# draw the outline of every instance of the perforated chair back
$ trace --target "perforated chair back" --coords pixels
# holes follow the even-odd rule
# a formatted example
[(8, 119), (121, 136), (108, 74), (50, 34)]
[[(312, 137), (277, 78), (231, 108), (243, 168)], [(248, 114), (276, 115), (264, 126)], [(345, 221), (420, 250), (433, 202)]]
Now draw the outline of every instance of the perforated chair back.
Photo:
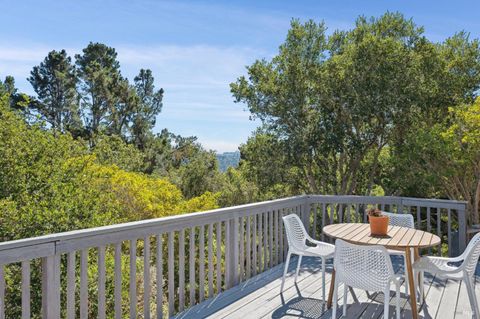
[(465, 270), (470, 277), (474, 275), (480, 255), (480, 233), (477, 233), (472, 239), (465, 250), (464, 254), (465, 258), (463, 262), (464, 272)]
[(283, 217), (283, 218), (288, 244), (293, 253), (305, 250), (307, 248), (306, 242), (307, 234), (303, 224), (298, 215), (294, 214), (288, 215)]
[(389, 225), (394, 226), (406, 227), (411, 228), (415, 228), (414, 219), (412, 214), (406, 213), (405, 214), (397, 213), (383, 212), (382, 210), (382, 215), (385, 215), (389, 217)]
[(349, 286), (369, 291), (384, 291), (390, 284), (391, 279), (394, 274), (392, 263), (386, 248), (382, 246), (363, 246), (351, 244), (337, 238), (335, 245), (335, 250), (334, 265), (339, 281), (344, 283)]

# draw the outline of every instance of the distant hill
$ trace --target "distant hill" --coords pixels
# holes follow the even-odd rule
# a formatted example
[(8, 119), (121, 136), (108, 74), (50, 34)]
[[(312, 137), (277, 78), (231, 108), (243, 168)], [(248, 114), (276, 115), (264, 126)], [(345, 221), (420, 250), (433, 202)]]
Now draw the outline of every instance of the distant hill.
[(225, 171), (230, 167), (238, 167), (239, 162), (240, 158), (240, 154), (239, 150), (234, 152), (226, 152), (219, 154), (216, 155), (219, 163), (219, 167), (220, 171), (224, 172)]

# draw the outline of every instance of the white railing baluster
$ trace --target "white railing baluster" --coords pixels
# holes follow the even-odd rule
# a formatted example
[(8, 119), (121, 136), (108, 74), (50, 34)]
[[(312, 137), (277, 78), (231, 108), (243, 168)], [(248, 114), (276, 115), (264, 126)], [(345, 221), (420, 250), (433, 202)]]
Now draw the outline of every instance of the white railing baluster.
[[(442, 208), (436, 207), (437, 213), (437, 234), (442, 240), (441, 223), (441, 209)], [(440, 257), (442, 255), (441, 248), (441, 242), (438, 246), (438, 252), (437, 252)]]
[(137, 316), (137, 296), (136, 277), (137, 269), (136, 265), (137, 259), (137, 239), (131, 239), (130, 242), (130, 256), (129, 260), (130, 264), (129, 290), (130, 312), (130, 319), (135, 319)]
[(279, 262), (283, 262), (284, 260), (284, 229), (283, 220), (284, 210), (283, 208), (279, 210), (279, 217), (278, 215), (279, 223), (279, 237), (280, 241), (279, 256)]
[(452, 256), (452, 228), (451, 217), (452, 219), (451, 213), (451, 209), (448, 209), (447, 212), (447, 235), (448, 251), (448, 255), (451, 256)]
[(5, 276), (4, 265), (2, 264), (0, 264), (0, 319), (5, 319), (5, 289), (6, 291)]
[(179, 298), (178, 302), (180, 312), (184, 310), (185, 304), (185, 240), (184, 229), (179, 230), (179, 241), (178, 245), (179, 253), (179, 265), (178, 269), (179, 277)]
[(279, 261), (279, 248), (278, 250), (279, 244), (279, 230), (278, 221), (279, 223), (278, 216), (278, 210), (274, 210), (273, 216), (274, 228), (274, 241), (273, 245), (274, 253), (274, 260), (273, 262), (274, 266), (278, 265)]
[(115, 244), (114, 268), (114, 310), (116, 319), (122, 319), (122, 251), (121, 249), (123, 245), (119, 242)]
[(263, 271), (265, 271), (267, 269), (268, 265), (268, 222), (267, 218), (268, 214), (268, 211), (263, 214), (263, 220), (264, 218), (263, 225), (264, 225), (263, 232)]
[(246, 219), (246, 279), (249, 279), (251, 276), (251, 269), (252, 265), (251, 262), (252, 258), (251, 251), (251, 216), (247, 214)]
[(29, 319), (31, 314), (30, 311), (30, 295), (31, 297), (30, 288), (30, 262), (29, 260), (27, 261), (22, 261), (21, 263), (22, 273), (21, 277), (22, 283), (21, 282), (22, 290), (21, 300), (22, 304), (22, 319)]
[(230, 220), (231, 226), (231, 238), (232, 236), (231, 243), (231, 254), (230, 259), (231, 257), (231, 286), (236, 286), (239, 281), (239, 244), (238, 246), (239, 240), (239, 222), (237, 216), (232, 220)]
[[(426, 215), (427, 221), (427, 232), (431, 232), (432, 227), (431, 222), (431, 208), (429, 205), (426, 209), (427, 217)], [(431, 247), (429, 247), (428, 250), (428, 254), (431, 254)]]
[(213, 224), (209, 224), (208, 229), (208, 297), (210, 298), (214, 295), (213, 288)]
[(143, 264), (144, 262), (144, 272), (143, 276), (144, 288), (144, 319), (150, 319), (150, 303), (151, 289), (150, 266), (150, 237), (145, 235), (144, 240), (144, 252), (143, 256), (144, 258)]
[(174, 315), (175, 293), (174, 295), (175, 290), (174, 279), (174, 232), (168, 232), (168, 317), (172, 317)]
[(421, 225), (421, 207), (417, 205), (416, 207), (417, 223), (417, 229), (421, 229), (422, 228)]
[(82, 249), (80, 255), (80, 319), (88, 319), (88, 268), (87, 270), (88, 264), (88, 249)]
[(204, 225), (200, 225), (199, 236), (199, 302), (202, 302), (204, 300), (205, 286), (205, 236)]
[(260, 212), (260, 214), (258, 214), (258, 251), (257, 249), (258, 258), (257, 256), (258, 262), (258, 271), (259, 273), (263, 272), (263, 216)]
[(257, 215), (253, 213), (252, 218), (252, 222), (253, 220), (252, 227), (252, 253), (253, 257), (252, 264), (252, 269), (253, 275), (254, 277), (257, 273), (257, 241)]
[(325, 241), (325, 234), (323, 233), (323, 229), (326, 225), (326, 206), (323, 202), (322, 205), (322, 224), (321, 237), (322, 241)]
[(230, 232), (231, 232), (230, 225), (229, 221), (225, 221), (225, 288), (228, 289), (231, 287), (231, 236)]
[(195, 228), (191, 226), (190, 230), (189, 241), (189, 280), (190, 302), (190, 306), (192, 306), (196, 303), (195, 298), (196, 293), (195, 270)]
[(272, 262), (274, 261), (273, 254), (274, 250), (273, 245), (274, 240), (273, 237), (274, 233), (273, 232), (273, 218), (274, 212), (272, 211), (271, 210), (268, 217), (269, 223), (269, 267), (272, 268), (274, 263)]
[(221, 222), (216, 223), (216, 252), (217, 262), (216, 266), (217, 266), (216, 272), (217, 282), (217, 293), (220, 293), (222, 289), (222, 283), (221, 262), (221, 245), (222, 241), (221, 232)]
[(157, 319), (163, 318), (163, 244), (162, 235), (156, 235), (156, 315)]
[(75, 301), (76, 279), (76, 251), (67, 253), (67, 286), (66, 299), (67, 315), (67, 319), (74, 319), (76, 315), (75, 312)]
[(98, 249), (98, 305), (98, 319), (106, 319), (105, 286), (106, 282), (105, 267), (105, 246), (100, 246)]

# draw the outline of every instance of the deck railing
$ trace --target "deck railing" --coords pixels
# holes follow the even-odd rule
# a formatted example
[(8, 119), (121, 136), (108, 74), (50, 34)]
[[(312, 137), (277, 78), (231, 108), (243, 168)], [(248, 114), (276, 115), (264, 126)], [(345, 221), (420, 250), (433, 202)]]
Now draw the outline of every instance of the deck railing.
[[(326, 240), (320, 229), (327, 224), (342, 222), (366, 222), (365, 209), (372, 206), (399, 213), (410, 213), (414, 215), (417, 227), (439, 234), (444, 241), (443, 253), (463, 251), (466, 241), (465, 202), (414, 198), (305, 195), (300, 196), (203, 212), (76, 231), (22, 240), (0, 243), (0, 317), (86, 318), (92, 317), (105, 318), (170, 317), (182, 311), (284, 261), (287, 248), (281, 217), (291, 213), (299, 214), (313, 237)], [(441, 246), (433, 253), (442, 253)]]

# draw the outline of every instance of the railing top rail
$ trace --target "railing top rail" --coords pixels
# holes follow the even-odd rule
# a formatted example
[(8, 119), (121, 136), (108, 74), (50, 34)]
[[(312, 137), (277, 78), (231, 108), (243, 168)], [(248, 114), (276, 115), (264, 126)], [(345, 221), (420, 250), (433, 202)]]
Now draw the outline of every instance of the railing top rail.
[(0, 251), (15, 249), (22, 247), (26, 247), (49, 243), (53, 244), (61, 241), (65, 241), (115, 233), (120, 233), (135, 230), (149, 229), (161, 227), (168, 229), (178, 229), (226, 220), (253, 211), (270, 210), (283, 208), (304, 202), (307, 197), (304, 195), (291, 197), (230, 207), (211, 210), (207, 211), (164, 217), (112, 225), (71, 231), (61, 233), (57, 233), (36, 237), (10, 241), (0, 243)]
[(233, 217), (239, 217), (255, 211), (270, 210), (284, 208), (304, 203), (307, 199), (316, 201), (332, 203), (332, 202), (351, 203), (380, 203), (413, 206), (426, 206), (465, 210), (466, 202), (437, 199), (409, 198), (390, 196), (368, 196), (346, 195), (302, 195), (293, 197), (223, 208), (202, 212), (192, 213), (138, 221), (107, 226), (85, 229), (53, 234), (37, 237), (11, 241), (0, 243), (0, 252), (25, 247), (30, 247), (49, 243), (54, 245), (59, 242), (77, 240), (82, 240), (91, 237), (108, 236), (114, 233), (117, 239), (134, 232), (167, 231), (185, 228), (210, 223), (227, 220)]
[(324, 202), (344, 201), (344, 203), (370, 203), (401, 204), (409, 206), (424, 205), (434, 207), (441, 206), (442, 208), (463, 209), (466, 207), (467, 203), (466, 201), (451, 200), (445, 199), (432, 199), (408, 197), (386, 196), (371, 196), (349, 195), (308, 195), (309, 199), (318, 200)]

